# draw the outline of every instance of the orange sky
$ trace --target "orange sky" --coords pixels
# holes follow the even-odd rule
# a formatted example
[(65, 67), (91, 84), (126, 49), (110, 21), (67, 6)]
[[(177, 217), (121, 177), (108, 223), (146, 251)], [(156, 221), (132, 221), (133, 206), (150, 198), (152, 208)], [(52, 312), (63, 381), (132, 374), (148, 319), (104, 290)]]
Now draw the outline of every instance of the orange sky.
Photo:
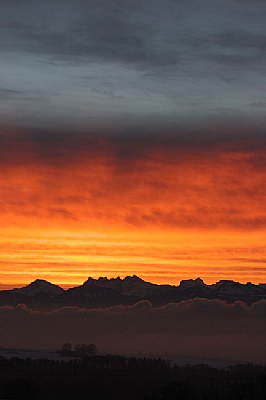
[(0, 164), (0, 217), (1, 221), (0, 244), (0, 277), (1, 287), (21, 285), (37, 278), (47, 279), (53, 282), (68, 285), (81, 283), (89, 276), (121, 276), (136, 274), (151, 281), (178, 284), (181, 279), (201, 277), (208, 283), (223, 279), (233, 279), (258, 283), (266, 280), (266, 234), (266, 197), (265, 158), (263, 149), (236, 143), (224, 146), (219, 143), (200, 145), (181, 144), (176, 141), (172, 144), (155, 143), (149, 145), (136, 142), (116, 143), (106, 140), (100, 140), (95, 143), (81, 141), (72, 146), (69, 138), (61, 138), (58, 143), (51, 140), (35, 141), (31, 139), (11, 141), (5, 137)]

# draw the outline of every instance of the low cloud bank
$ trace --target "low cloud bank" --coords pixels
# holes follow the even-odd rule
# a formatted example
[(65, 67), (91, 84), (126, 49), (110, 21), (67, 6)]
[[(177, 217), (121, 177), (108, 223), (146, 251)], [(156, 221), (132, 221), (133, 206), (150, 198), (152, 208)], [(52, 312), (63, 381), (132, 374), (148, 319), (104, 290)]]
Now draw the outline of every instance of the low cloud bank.
[(255, 361), (266, 362), (266, 351), (265, 347), (266, 331), (266, 300), (258, 302), (249, 307), (240, 301), (230, 305), (218, 300), (194, 299), (175, 304), (169, 304), (163, 307), (155, 308), (147, 301), (142, 301), (133, 306), (118, 306), (107, 309), (90, 310), (68, 307), (48, 312), (38, 312), (30, 310), (23, 305), (16, 307), (0, 307), (0, 346), (11, 347), (26, 347), (57, 348), (64, 342), (92, 342), (96, 343), (100, 351), (124, 353), (147, 353), (176, 355), (182, 357), (192, 357), (226, 359), (241, 361)]

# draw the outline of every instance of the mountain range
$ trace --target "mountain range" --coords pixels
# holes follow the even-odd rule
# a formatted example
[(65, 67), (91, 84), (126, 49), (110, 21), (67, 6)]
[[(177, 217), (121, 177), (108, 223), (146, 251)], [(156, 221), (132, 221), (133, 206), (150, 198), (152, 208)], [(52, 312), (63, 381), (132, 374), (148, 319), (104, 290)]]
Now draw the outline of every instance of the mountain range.
[(221, 280), (215, 284), (209, 285), (205, 284), (201, 278), (196, 279), (182, 280), (179, 286), (165, 285), (156, 284), (145, 281), (134, 274), (121, 279), (120, 277), (109, 279), (105, 277), (101, 277), (97, 279), (90, 278), (81, 285), (66, 290), (59, 286), (44, 280), (38, 279), (24, 287), (0, 291), (0, 306), (15, 306), (19, 304), (24, 304), (32, 309), (49, 310), (67, 306), (74, 306), (88, 308), (104, 308), (119, 305), (132, 305), (142, 300), (148, 300), (155, 306), (161, 306), (173, 302), (179, 302), (185, 300), (196, 298), (219, 299), (231, 303), (238, 300), (251, 304), (262, 299), (266, 299), (266, 284), (254, 284), (250, 282), (243, 284), (230, 280)]

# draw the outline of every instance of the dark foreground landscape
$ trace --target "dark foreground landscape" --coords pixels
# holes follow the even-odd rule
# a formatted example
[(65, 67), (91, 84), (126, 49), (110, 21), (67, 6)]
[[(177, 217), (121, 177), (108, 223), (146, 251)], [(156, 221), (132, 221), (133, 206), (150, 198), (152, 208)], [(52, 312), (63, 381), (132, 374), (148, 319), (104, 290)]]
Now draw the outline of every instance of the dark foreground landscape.
[(250, 364), (233, 366), (222, 369), (218, 369), (204, 365), (179, 367), (171, 364), (167, 361), (159, 359), (155, 359), (113, 356), (96, 356), (74, 359), (68, 361), (40, 359), (39, 360), (12, 358), (13, 359), (0, 358), (0, 399), (19, 400), (62, 400), (70, 399), (81, 400), (85, 399), (96, 400), (125, 400), (169, 400), (173, 399), (188, 400), (266, 400), (266, 366), (259, 366)]

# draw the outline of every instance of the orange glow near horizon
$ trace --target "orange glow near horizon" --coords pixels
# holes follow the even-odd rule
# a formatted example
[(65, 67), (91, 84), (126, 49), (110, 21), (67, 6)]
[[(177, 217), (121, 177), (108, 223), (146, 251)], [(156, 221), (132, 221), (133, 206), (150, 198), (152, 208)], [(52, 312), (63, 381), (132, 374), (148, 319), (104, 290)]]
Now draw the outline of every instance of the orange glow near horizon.
[(164, 148), (156, 146), (134, 157), (118, 156), (104, 143), (99, 151), (85, 152), (83, 148), (73, 150), (74, 156), (68, 148), (62, 159), (54, 159), (42, 153), (38, 158), (30, 146), (26, 146), (21, 157), (17, 148), (11, 158), (1, 161), (0, 186), (0, 215), (1, 221), (0, 244), (0, 287), (12, 287), (26, 284), (39, 277), (66, 286), (80, 284), (90, 276), (95, 277), (103, 276), (112, 277), (136, 274), (151, 282), (177, 284), (183, 279), (201, 277), (207, 284), (223, 279), (232, 279), (244, 282), (262, 283), (266, 281), (266, 245), (266, 184), (263, 153), (258, 149), (254, 151), (225, 149), (213, 146), (211, 150), (199, 147), (186, 152), (183, 148)]
[(7, 285), (11, 287), (20, 286), (38, 278), (45, 279), (63, 286), (68, 286), (81, 284), (90, 276), (96, 278), (100, 276), (115, 277), (137, 274), (144, 279), (157, 283), (164, 283), (179, 284), (179, 280), (200, 277), (208, 284), (215, 282), (220, 279), (233, 279), (243, 282), (252, 281), (256, 283), (261, 283), (265, 274), (265, 268), (260, 260), (266, 256), (266, 249), (258, 246), (260, 235), (256, 234), (242, 234), (238, 235), (221, 232), (163, 232), (131, 232), (116, 233), (111, 231), (103, 233), (96, 232), (75, 234), (71, 232), (27, 231), (4, 234), (1, 238), (1, 266), (0, 279), (3, 288)]

